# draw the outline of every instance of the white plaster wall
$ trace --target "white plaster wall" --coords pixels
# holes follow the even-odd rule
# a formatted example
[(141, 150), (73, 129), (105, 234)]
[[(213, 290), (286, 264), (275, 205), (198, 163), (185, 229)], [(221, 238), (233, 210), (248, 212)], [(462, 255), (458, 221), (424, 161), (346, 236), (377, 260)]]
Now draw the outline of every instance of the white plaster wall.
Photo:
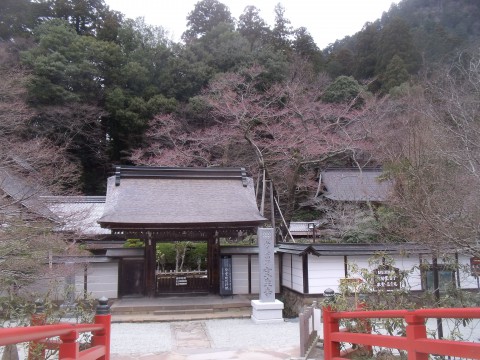
[(460, 255), (459, 254), (458, 259), (460, 269), (459, 273), (460, 283), (461, 288), (466, 289), (477, 289), (479, 288), (477, 280), (477, 277), (471, 275), (470, 268), (470, 256)]
[(233, 294), (248, 294), (248, 255), (232, 255), (232, 276)]
[(37, 280), (32, 284), (27, 287), (29, 293), (35, 296), (40, 298), (48, 295), (49, 298), (53, 301), (61, 301), (64, 299), (65, 289), (65, 279), (57, 266), (54, 266), (52, 270), (45, 273), (43, 277)]
[[(409, 290), (422, 290), (421, 278), (421, 274), (419, 268), (419, 256), (416, 254), (411, 254), (409, 255), (394, 255), (393, 258), (394, 262), (394, 266), (398, 268), (402, 271), (409, 271), (409, 275), (405, 282), (402, 286), (404, 286)], [(350, 265), (355, 264), (360, 269), (368, 269), (373, 271), (375, 266), (369, 266), (369, 260), (374, 256), (347, 256), (347, 262), (349, 265), (348, 270), (350, 270)], [(362, 277), (358, 274), (349, 274), (350, 277)]]
[(310, 254), (308, 256), (309, 291), (310, 294), (322, 294), (328, 288), (332, 289), (337, 293), (339, 285), (339, 280), (345, 277), (344, 262), (344, 256), (317, 256)]
[[(92, 297), (96, 299), (104, 296), (110, 299), (118, 298), (118, 261), (110, 261), (112, 262), (98, 263), (89, 263), (87, 269), (87, 293)], [(83, 296), (84, 290), (84, 271), (83, 264), (77, 267), (75, 279), (76, 292), (79, 297)]]
[(282, 285), (288, 288), (292, 288), (292, 268), (291, 264), (292, 258), (292, 254), (284, 254), (283, 257), (282, 281)]
[(302, 256), (292, 256), (292, 284), (291, 289), (292, 289), (300, 293), (303, 293), (303, 269)]
[(358, 267), (358, 269), (369, 268), (369, 264), (368, 263), (371, 256), (347, 256), (347, 267), (348, 277), (361, 277), (357, 274), (352, 274), (351, 271), (351, 267), (354, 266)]
[(421, 272), (419, 267), (420, 263), (419, 256), (418, 254), (411, 254), (404, 256), (396, 255), (394, 258), (395, 262), (395, 266), (404, 271), (409, 271), (406, 281), (407, 282), (401, 286), (406, 286), (407, 290), (418, 291), (422, 291), (422, 285)]
[[(232, 255), (233, 289), (233, 294), (248, 294), (248, 255)], [(251, 294), (258, 294), (259, 292), (260, 277), (258, 255), (251, 255)], [(280, 293), (280, 277), (279, 260), (278, 255), (274, 255), (275, 277), (275, 292)]]
[(251, 291), (254, 295), (259, 293), (259, 281), (260, 283), (259, 274), (259, 265), (258, 256), (256, 255), (252, 255), (251, 258)]

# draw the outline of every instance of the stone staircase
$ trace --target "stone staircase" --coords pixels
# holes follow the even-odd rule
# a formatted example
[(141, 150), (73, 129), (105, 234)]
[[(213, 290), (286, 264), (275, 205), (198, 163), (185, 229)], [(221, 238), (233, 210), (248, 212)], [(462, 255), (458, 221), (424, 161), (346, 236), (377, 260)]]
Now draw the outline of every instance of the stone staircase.
[(230, 298), (225, 298), (215, 295), (208, 295), (206, 296), (180, 297), (156, 298), (132, 298), (115, 300), (111, 306), (112, 322), (161, 322), (182, 321), (229, 318), (250, 318), (252, 312), (249, 298), (238, 295)]

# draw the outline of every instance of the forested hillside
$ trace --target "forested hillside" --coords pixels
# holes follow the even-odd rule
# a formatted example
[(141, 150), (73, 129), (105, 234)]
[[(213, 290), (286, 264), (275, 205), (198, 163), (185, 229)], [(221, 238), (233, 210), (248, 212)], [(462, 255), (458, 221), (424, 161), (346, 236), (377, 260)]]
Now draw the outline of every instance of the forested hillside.
[[(233, 18), (228, 8), (217, 0), (199, 0), (186, 19), (187, 29), (180, 43), (172, 43), (163, 28), (149, 25), (141, 19), (129, 19), (100, 0), (3, 0), (0, 4), (0, 70), (2, 81), (0, 96), (3, 165), (42, 178), (56, 193), (75, 192), (104, 195), (105, 179), (114, 163), (184, 166), (245, 166), (254, 177), (263, 168), (275, 184), (277, 197), (288, 220), (306, 212), (313, 216), (326, 210), (317, 200), (319, 171), (329, 166), (383, 166), (396, 181), (398, 192), (392, 202), (393, 215), (389, 212), (381, 219), (370, 216), (352, 221), (373, 222), (376, 237), (393, 233), (416, 238), (441, 234), (445, 241), (460, 241), (469, 247), (478, 236), (480, 209), (464, 190), (480, 191), (478, 133), (479, 86), (478, 41), (480, 30), (480, 3), (475, 0), (403, 0), (374, 22), (366, 24), (356, 35), (342, 39), (321, 51), (306, 28), (292, 28), (280, 3), (275, 9), (275, 24), (269, 28), (254, 5), (247, 7), (238, 20)], [(410, 224), (408, 235), (397, 228), (401, 224)], [(453, 209), (438, 216), (448, 206)]]

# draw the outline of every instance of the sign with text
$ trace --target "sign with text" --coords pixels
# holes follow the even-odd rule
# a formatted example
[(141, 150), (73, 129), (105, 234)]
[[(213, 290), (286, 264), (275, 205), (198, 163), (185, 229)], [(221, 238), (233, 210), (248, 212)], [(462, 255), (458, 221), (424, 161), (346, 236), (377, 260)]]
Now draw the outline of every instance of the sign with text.
[(232, 255), (221, 255), (220, 274), (220, 295), (233, 295), (232, 274)]
[(471, 271), (473, 276), (479, 277), (480, 275), (480, 258), (478, 257), (474, 257), (470, 258)]
[(374, 271), (374, 286), (376, 290), (394, 290), (400, 288), (400, 282), (401, 282), (399, 269), (389, 265), (379, 265)]
[(186, 286), (187, 284), (187, 278), (183, 276), (181, 277), (176, 277), (176, 286)]

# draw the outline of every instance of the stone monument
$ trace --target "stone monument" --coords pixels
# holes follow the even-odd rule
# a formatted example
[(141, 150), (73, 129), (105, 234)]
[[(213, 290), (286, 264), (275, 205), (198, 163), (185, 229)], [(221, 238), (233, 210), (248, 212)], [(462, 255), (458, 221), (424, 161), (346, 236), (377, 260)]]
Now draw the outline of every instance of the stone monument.
[(275, 299), (275, 270), (274, 255), (275, 233), (273, 228), (259, 228), (257, 233), (259, 250), (259, 267), (260, 279), (259, 300), (251, 300), (252, 310), (252, 320), (256, 323), (266, 323), (283, 322), (283, 316), (282, 311), (285, 305), (280, 301)]

